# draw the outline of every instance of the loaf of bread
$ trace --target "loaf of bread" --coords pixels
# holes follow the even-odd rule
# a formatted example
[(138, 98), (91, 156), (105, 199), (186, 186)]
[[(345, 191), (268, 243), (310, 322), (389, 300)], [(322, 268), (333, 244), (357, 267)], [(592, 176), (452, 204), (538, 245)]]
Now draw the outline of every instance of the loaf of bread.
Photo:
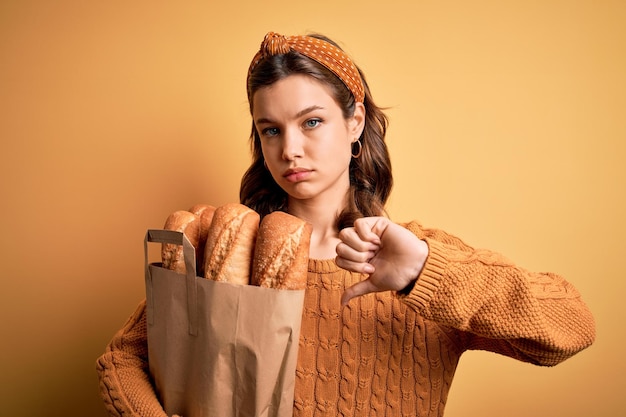
[(312, 226), (305, 221), (283, 212), (276, 211), (264, 217), (260, 224), (254, 252), (251, 283), (258, 286), (279, 289), (301, 290), (306, 288), (310, 241)]
[[(176, 231), (184, 233), (187, 238), (194, 247), (198, 249), (200, 238), (200, 218), (189, 211), (180, 210), (174, 212), (169, 215), (165, 222), (164, 229)], [(182, 274), (186, 273), (183, 251), (183, 247), (179, 245), (164, 243), (161, 249), (161, 255), (163, 267), (177, 272)], [(197, 249), (196, 251), (196, 259), (198, 256)]]
[(253, 252), (259, 225), (260, 217), (258, 213), (242, 204), (230, 203), (216, 208), (208, 232), (204, 256), (204, 277), (215, 281), (236, 283), (246, 285), (250, 283), (250, 278)]
[[(308, 254), (312, 229), (310, 224), (294, 216), (278, 211), (265, 216), (261, 222), (259, 214), (242, 204), (230, 203), (216, 208), (210, 205), (202, 204), (193, 205), (188, 211), (181, 210), (171, 213), (165, 222), (164, 229), (183, 232), (196, 250), (196, 274), (215, 281), (234, 283), (245, 285), (250, 284), (269, 288), (299, 290), (305, 289), (308, 265)], [(164, 267), (182, 274), (186, 273), (182, 245), (163, 244), (161, 254)]]
[(191, 207), (187, 210), (199, 217), (199, 233), (198, 244), (196, 247), (196, 272), (198, 276), (204, 276), (204, 256), (206, 243), (208, 236), (208, 232), (216, 209), (214, 206), (206, 204), (197, 204)]

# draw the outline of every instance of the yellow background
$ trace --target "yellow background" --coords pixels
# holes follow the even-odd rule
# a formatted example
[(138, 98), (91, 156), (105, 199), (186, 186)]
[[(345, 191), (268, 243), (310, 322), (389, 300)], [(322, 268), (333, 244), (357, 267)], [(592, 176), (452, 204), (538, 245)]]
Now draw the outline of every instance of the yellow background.
[(626, 383), (624, 360), (626, 193), (626, 2), (620, 1), (324, 1), (310, 2), (282, 1), (1, 1), (0, 5), (0, 135), (2, 142), (0, 173), (0, 306), (2, 341), (0, 345), (0, 402), (3, 416), (105, 416), (98, 394), (95, 360), (144, 295), (142, 241), (147, 228), (160, 228), (169, 212), (202, 202), (218, 205), (238, 200), (239, 180), (248, 163), (249, 118), (244, 87), (247, 66), (267, 30), (296, 34), (319, 31), (339, 41), (365, 71), (378, 104), (388, 107), (391, 124), (388, 138), (397, 182), (389, 207), (392, 218), (402, 221), (415, 218), (463, 237), (470, 244), (499, 251), (529, 269), (561, 272), (583, 293), (597, 320), (598, 338), (594, 346), (554, 369), (538, 368), (484, 352), (469, 352), (462, 361), (448, 401), (447, 416), (626, 416), (622, 390)]

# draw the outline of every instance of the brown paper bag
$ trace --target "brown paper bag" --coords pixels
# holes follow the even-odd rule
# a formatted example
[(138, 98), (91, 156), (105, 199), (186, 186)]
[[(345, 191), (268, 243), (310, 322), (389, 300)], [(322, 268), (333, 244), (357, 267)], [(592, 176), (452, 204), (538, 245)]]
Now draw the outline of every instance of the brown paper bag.
[[(284, 417), (292, 415), (295, 373), (304, 291), (277, 290), (247, 285), (237, 285), (196, 277), (194, 248), (183, 233), (165, 230), (148, 230), (145, 240), (145, 276), (147, 307), (149, 365), (159, 397), (168, 415), (177, 414), (186, 417)], [(161, 267), (160, 263), (148, 263), (148, 242), (183, 244), (187, 272), (186, 276)]]

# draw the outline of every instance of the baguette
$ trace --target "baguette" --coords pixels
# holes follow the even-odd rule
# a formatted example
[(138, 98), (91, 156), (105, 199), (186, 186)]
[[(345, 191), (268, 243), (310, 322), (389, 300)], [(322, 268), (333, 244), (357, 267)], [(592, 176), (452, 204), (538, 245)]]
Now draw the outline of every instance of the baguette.
[(306, 288), (310, 240), (312, 229), (311, 224), (294, 216), (280, 211), (276, 211), (264, 217), (260, 224), (254, 252), (251, 283), (258, 286), (279, 289), (302, 290)]
[(199, 217), (199, 233), (198, 244), (196, 247), (196, 271), (198, 276), (204, 276), (204, 257), (206, 242), (208, 237), (208, 233), (216, 208), (213, 206), (206, 204), (197, 204), (191, 207), (187, 210)]
[(216, 281), (246, 285), (250, 283), (250, 277), (253, 251), (259, 225), (260, 217), (255, 211), (241, 204), (231, 203), (216, 208), (213, 217), (208, 233), (204, 256), (204, 277)]
[[(165, 222), (164, 229), (183, 232), (194, 248), (198, 248), (200, 236), (200, 218), (191, 212), (181, 210), (173, 212), (169, 215)], [(163, 267), (177, 272), (185, 275), (186, 271), (183, 250), (183, 246), (166, 243), (162, 245), (161, 254)], [(196, 251), (196, 259), (198, 256), (197, 249)]]

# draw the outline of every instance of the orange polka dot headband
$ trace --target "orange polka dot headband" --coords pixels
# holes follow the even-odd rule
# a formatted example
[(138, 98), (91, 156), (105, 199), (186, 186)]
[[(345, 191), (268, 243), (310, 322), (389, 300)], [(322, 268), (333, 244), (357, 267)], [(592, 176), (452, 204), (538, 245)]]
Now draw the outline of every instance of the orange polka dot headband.
[(272, 32), (266, 34), (259, 50), (253, 59), (248, 72), (248, 80), (251, 73), (261, 60), (267, 57), (276, 55), (285, 54), (291, 51), (295, 51), (314, 60), (334, 73), (348, 88), (351, 91), (357, 102), (364, 103), (364, 86), (360, 75), (355, 65), (349, 57), (340, 49), (332, 44), (320, 39), (308, 36), (285, 36)]

